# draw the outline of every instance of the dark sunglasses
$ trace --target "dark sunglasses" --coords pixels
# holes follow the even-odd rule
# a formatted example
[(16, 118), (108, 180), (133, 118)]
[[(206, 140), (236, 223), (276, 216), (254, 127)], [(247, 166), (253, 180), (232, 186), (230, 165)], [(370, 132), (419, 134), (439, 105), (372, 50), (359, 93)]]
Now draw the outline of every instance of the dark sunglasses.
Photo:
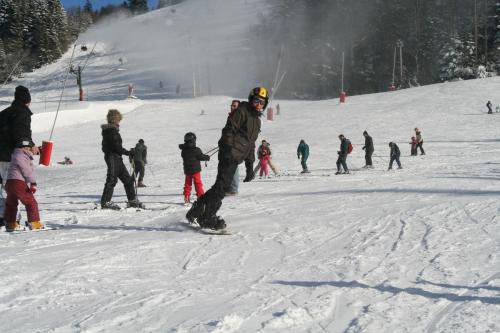
[(259, 98), (253, 100), (253, 104), (258, 105), (263, 105), (261, 106), (265, 105), (265, 101), (261, 99), (257, 99)]

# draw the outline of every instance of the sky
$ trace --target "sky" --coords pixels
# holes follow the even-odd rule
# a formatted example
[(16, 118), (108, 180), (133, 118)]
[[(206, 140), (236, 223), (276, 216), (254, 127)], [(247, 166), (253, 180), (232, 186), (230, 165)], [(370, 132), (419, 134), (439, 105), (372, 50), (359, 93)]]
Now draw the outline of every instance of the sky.
[[(94, 9), (97, 9), (109, 4), (119, 4), (123, 3), (124, 0), (91, 0)], [(85, 4), (86, 0), (61, 0), (61, 2), (65, 8), (68, 8), (76, 6), (82, 6)], [(158, 2), (158, 0), (148, 0), (149, 6), (151, 8), (156, 6)]]

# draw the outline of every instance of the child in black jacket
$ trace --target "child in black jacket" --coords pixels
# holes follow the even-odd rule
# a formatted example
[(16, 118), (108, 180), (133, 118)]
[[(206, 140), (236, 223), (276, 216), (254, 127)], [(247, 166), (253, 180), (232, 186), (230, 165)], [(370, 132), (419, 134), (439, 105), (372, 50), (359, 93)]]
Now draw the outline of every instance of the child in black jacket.
[(201, 177), (201, 165), (200, 161), (210, 161), (210, 156), (203, 154), (200, 148), (196, 147), (196, 135), (190, 131), (184, 135), (184, 144), (180, 144), (179, 147), (182, 151), (181, 155), (183, 159), (184, 173), (185, 173), (184, 198), (185, 203), (190, 203), (190, 197), (193, 181), (195, 188), (196, 194), (199, 199), (204, 193)]

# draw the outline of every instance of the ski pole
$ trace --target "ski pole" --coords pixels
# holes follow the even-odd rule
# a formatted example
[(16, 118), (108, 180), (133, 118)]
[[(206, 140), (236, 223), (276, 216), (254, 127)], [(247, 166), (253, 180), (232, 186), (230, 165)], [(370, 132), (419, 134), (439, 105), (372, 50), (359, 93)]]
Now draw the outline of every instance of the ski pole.
[(204, 153), (207, 154), (213, 152), (214, 150), (218, 150), (220, 148), (217, 146), (211, 149)]
[(131, 162), (134, 182), (135, 197), (137, 197), (134, 199), (138, 200), (138, 191), (137, 186), (136, 175), (135, 170), (136, 172), (135, 166), (135, 162), (133, 158), (131, 161)]
[(216, 150), (209, 155), (210, 157), (217, 153), (219, 150), (218, 148), (217, 150)]

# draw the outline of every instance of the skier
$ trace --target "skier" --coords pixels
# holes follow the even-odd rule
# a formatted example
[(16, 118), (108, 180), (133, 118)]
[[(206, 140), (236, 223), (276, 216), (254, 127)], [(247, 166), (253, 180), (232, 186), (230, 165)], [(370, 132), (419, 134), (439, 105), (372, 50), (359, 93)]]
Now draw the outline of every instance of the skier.
[[(239, 188), (239, 167), (237, 167), (234, 174), (229, 190), (226, 194), (226, 196), (233, 196), (238, 194)], [(232, 115), (236, 110), (241, 102), (238, 100), (233, 100), (231, 103), (230, 108), (230, 112), (228, 115), (228, 122)]]
[(340, 151), (336, 152), (338, 153), (338, 158), (336, 163), (337, 167), (337, 172), (334, 174), (338, 175), (342, 173), (341, 170), (341, 166), (342, 166), (344, 170), (344, 174), (348, 174), (350, 173), (348, 169), (346, 161), (349, 150), (350, 141), (342, 134), (340, 134), (338, 138), (341, 142), (340, 147)]
[(73, 162), (69, 157), (65, 156), (63, 161), (57, 162), (58, 164), (65, 165), (72, 165), (73, 163)]
[(309, 154), (309, 147), (305, 142), (303, 139), (301, 139), (297, 149), (297, 156), (301, 161), (302, 170), (301, 173), (309, 173), (309, 171), (307, 165), (307, 161)]
[(409, 143), (411, 146), (411, 156), (417, 156), (417, 147), (418, 143), (416, 138), (414, 137), (416, 136), (412, 136), (411, 138), (411, 142)]
[(190, 203), (190, 197), (193, 181), (194, 183), (197, 197), (200, 198), (204, 193), (203, 184), (201, 178), (201, 166), (200, 161), (210, 161), (210, 156), (203, 154), (200, 148), (196, 147), (196, 134), (189, 132), (184, 135), (184, 144), (180, 144), (179, 147), (182, 151), (181, 155), (183, 159), (183, 164), (185, 176), (184, 195), (184, 203)]
[(28, 227), (31, 229), (41, 229), (45, 227), (40, 221), (38, 205), (34, 195), (37, 189), (37, 184), (34, 176), (33, 155), (35, 150), (32, 142), (29, 138), (25, 138), (18, 143), (11, 157), (11, 161), (9, 167), (7, 176), (6, 187), (7, 197), (5, 201), (5, 215), (6, 231), (11, 232), (22, 229), (16, 220), (17, 214), (18, 200), (25, 206), (28, 219)]
[(4, 198), (5, 184), (7, 180), (7, 174), (13, 151), (17, 143), (26, 137), (32, 144), (32, 150), (33, 154), (38, 155), (39, 151), (38, 147), (34, 144), (31, 137), (32, 133), (31, 128), (31, 117), (32, 113), (29, 108), (31, 101), (31, 96), (28, 88), (21, 86), (17, 86), (14, 95), (14, 100), (10, 106), (0, 112), (0, 200), (0, 226), (4, 226)]
[(263, 144), (259, 147), (258, 152), (258, 158), (260, 162), (260, 173), (259, 175), (261, 179), (264, 174), (265, 178), (267, 178), (269, 174), (268, 165), (268, 164), (270, 160), (270, 151), (267, 145), (265, 140), (263, 140)]
[(491, 101), (488, 101), (486, 105), (488, 109), (488, 114), (492, 114), (493, 112), (492, 108), (492, 104)]
[(425, 153), (423, 147), (423, 142), (424, 144), (423, 138), (421, 132), (418, 128), (415, 128), (416, 138), (417, 142), (417, 146), (420, 150), (421, 151), (421, 155), (425, 155)]
[(123, 162), (122, 155), (130, 156), (131, 152), (123, 148), (121, 136), (119, 132), (119, 124), (122, 119), (121, 113), (115, 109), (109, 109), (107, 116), (107, 124), (101, 125), (103, 138), (102, 143), (102, 149), (107, 167), (107, 172), (106, 181), (101, 199), (101, 209), (107, 209), (120, 210), (119, 206), (111, 201), (118, 178), (123, 183), (128, 200), (127, 207), (141, 208), (145, 208), (143, 204), (137, 199), (133, 179), (128, 172)]
[(396, 161), (398, 165), (398, 169), (402, 169), (402, 167), (399, 159), (400, 157), (400, 152), (399, 148), (396, 143), (392, 142), (389, 143), (390, 151), (390, 162), (388, 170), (391, 170), (392, 168), (393, 162)]
[[(258, 157), (261, 152), (261, 150), (265, 148), (266, 149), (269, 156), (267, 163), (273, 172), (275, 176), (278, 176), (278, 171), (275, 165), (272, 161), (272, 152), (270, 148), (270, 143), (265, 140), (262, 140), (262, 142), (257, 151)], [(257, 174), (257, 173), (261, 168), (261, 164), (259, 159), (259, 163), (257, 165), (254, 169), (254, 173)]]
[(373, 168), (372, 159), (372, 155), (374, 151), (374, 146), (372, 138), (367, 132), (366, 129), (363, 133), (363, 135), (365, 139), (365, 144), (362, 149), (365, 150), (365, 164), (364, 168)]
[(139, 175), (137, 187), (147, 187), (143, 182), (144, 177), (145, 173), (145, 167), (147, 164), (147, 147), (144, 143), (144, 139), (140, 139), (133, 150), (132, 156), (130, 156), (130, 160), (133, 161), (133, 165), (134, 177), (135, 178)]
[(221, 138), (219, 141), (219, 157), (218, 172), (215, 184), (200, 198), (196, 201), (186, 215), (187, 220), (192, 223), (196, 220), (201, 228), (210, 228), (216, 230), (223, 229), (227, 226), (225, 222), (221, 217), (215, 216), (220, 207), (225, 194), (229, 188), (236, 169), (239, 164), (245, 161), (246, 175), (244, 182), (251, 182), (254, 178), (253, 165), (255, 158), (255, 142), (259, 134), (261, 126), (261, 122), (260, 118), (269, 101), (268, 91), (262, 87), (258, 87), (251, 90), (248, 98), (248, 102), (242, 102), (223, 128)]

